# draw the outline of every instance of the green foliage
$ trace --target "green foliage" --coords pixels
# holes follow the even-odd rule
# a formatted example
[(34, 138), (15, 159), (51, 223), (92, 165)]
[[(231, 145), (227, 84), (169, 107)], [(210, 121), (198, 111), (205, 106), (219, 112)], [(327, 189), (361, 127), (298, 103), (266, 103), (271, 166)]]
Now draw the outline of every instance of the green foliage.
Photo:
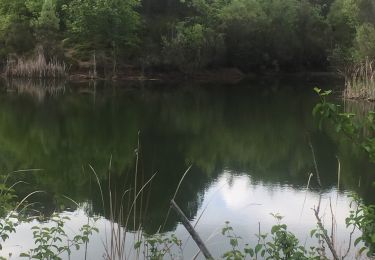
[(56, 7), (54, 1), (55, 0), (45, 0), (41, 10), (40, 15), (37, 20), (35, 24), (35, 25), (39, 30), (43, 30), (46, 34), (50, 33), (47, 31), (58, 31), (60, 21), (56, 14)]
[[(230, 225), (229, 227), (229, 222), (226, 222), (224, 227), (221, 232), (223, 236), (224, 234), (229, 240), (231, 250), (224, 253), (223, 256), (224, 259), (241, 259), (245, 258), (245, 254), (239, 249), (239, 240), (242, 239), (241, 237), (237, 236), (234, 232), (232, 227)], [(249, 249), (247, 250), (251, 250), (253, 249)]]
[(201, 24), (197, 23), (192, 25), (182, 22), (175, 26), (174, 30), (171, 37), (163, 37), (163, 54), (165, 58), (165, 62), (174, 66), (187, 73), (195, 71), (207, 67), (207, 65), (214, 63), (220, 60), (223, 52), (223, 37), (210, 28), (208, 28)]
[(16, 228), (19, 223), (19, 216), (14, 210), (16, 206), (15, 202), (17, 197), (15, 194), (14, 185), (10, 187), (7, 182), (9, 176), (0, 176), (0, 252), (2, 248), (2, 243), (9, 238), (10, 234), (16, 232)]
[(367, 152), (369, 156), (371, 161), (375, 161), (375, 127), (374, 114), (373, 112), (369, 113), (365, 119), (361, 121), (353, 120), (355, 114), (351, 113), (346, 113), (342, 112), (342, 106), (331, 103), (327, 101), (327, 96), (331, 95), (331, 91), (323, 91), (318, 88), (314, 88), (315, 92), (319, 95), (321, 102), (316, 105), (313, 110), (313, 115), (319, 119), (319, 124), (321, 128), (323, 122), (326, 121), (332, 123), (335, 128), (337, 133), (341, 133), (343, 134), (361, 146)]
[[(32, 227), (35, 247), (27, 252), (20, 254), (20, 257), (26, 257), (30, 259), (62, 259), (61, 255), (66, 253), (70, 256), (72, 249), (79, 250), (80, 246), (89, 242), (89, 238), (94, 232), (98, 232), (98, 230), (95, 226), (96, 218), (90, 218), (87, 224), (84, 225), (79, 229), (78, 234), (71, 238), (66, 232), (66, 221), (70, 219), (54, 213), (50, 218), (46, 219), (38, 218), (41, 221), (48, 221), (49, 223), (45, 226), (41, 224)], [(33, 217), (28, 217), (25, 213), (27, 206), (20, 205), (32, 194), (27, 195), (24, 199), (18, 202), (15, 193), (14, 186), (22, 182), (17, 182), (10, 187), (6, 184), (10, 176), (0, 176), (0, 252), (2, 249), (2, 243), (9, 239), (10, 235), (16, 232), (16, 228), (21, 222), (36, 219)], [(52, 225), (52, 227), (48, 227), (47, 225)]]
[(103, 51), (107, 55), (123, 51), (135, 50), (134, 49), (138, 43), (137, 31), (140, 25), (140, 18), (138, 12), (134, 11), (139, 4), (138, 0), (126, 0), (122, 1), (112, 0), (73, 0), (63, 6), (63, 10), (67, 13), (68, 19), (68, 33), (76, 44), (85, 46), (91, 50)]
[(189, 1), (189, 5), (198, 11), (199, 15), (191, 19), (223, 35), (225, 44), (226, 56), (226, 63), (244, 70), (272, 69), (277, 70), (291, 68), (311, 67), (324, 64), (327, 45), (327, 26), (322, 15), (322, 10), (317, 6), (306, 0), (270, 1), (251, 0), (215, 1)]
[(354, 62), (361, 62), (368, 58), (373, 59), (375, 56), (375, 50), (373, 47), (375, 34), (374, 29), (374, 21), (372, 17), (375, 17), (375, 10), (373, 1), (361, 0), (335, 0), (328, 16), (328, 21), (331, 28), (331, 35), (333, 46), (330, 57), (331, 63), (341, 69), (345, 69)]
[(365, 245), (361, 247), (360, 252), (367, 251), (367, 256), (372, 257), (370, 256), (375, 256), (375, 205), (366, 205), (360, 197), (356, 194), (351, 194), (352, 201), (350, 215), (346, 219), (346, 223), (347, 227), (354, 227), (359, 229), (363, 233), (353, 242), (356, 247), (361, 240)]
[(359, 9), (360, 9), (359, 13), (359, 17), (362, 22), (365, 23), (370, 23), (374, 25), (375, 25), (375, 2), (371, 0), (359, 0), (358, 3)]
[(2, 248), (2, 243), (6, 241), (9, 237), (11, 234), (16, 232), (16, 228), (19, 224), (19, 217), (17, 213), (10, 211), (7, 215), (0, 218), (0, 252)]
[(224, 253), (223, 258), (229, 260), (238, 260), (250, 258), (251, 259), (271, 259), (280, 260), (293, 259), (297, 260), (308, 259), (321, 259), (315, 247), (311, 247), (308, 251), (304, 246), (300, 245), (299, 241), (294, 234), (287, 230), (287, 225), (281, 223), (282, 217), (278, 214), (270, 214), (276, 219), (277, 223), (276, 225), (272, 226), (270, 233), (260, 233), (255, 235), (258, 239), (258, 243), (252, 248), (248, 243), (241, 251), (239, 244), (239, 242), (242, 238), (238, 236), (234, 233), (233, 228), (229, 226), (229, 222), (226, 222), (225, 226), (222, 230), (222, 234), (226, 236), (229, 240), (231, 250)]
[(134, 244), (134, 248), (137, 250), (143, 250), (143, 254), (146, 259), (155, 260), (159, 260), (164, 259), (167, 254), (171, 259), (176, 259), (179, 257), (172, 253), (172, 248), (176, 246), (180, 249), (181, 256), (182, 254), (182, 242), (173, 234), (169, 235), (160, 233), (157, 233), (152, 235), (143, 235), (141, 239)]
[(10, 54), (28, 55), (38, 46), (43, 46), (47, 57), (56, 57), (65, 59), (74, 64), (91, 59), (95, 52), (98, 66), (103, 68), (105, 73), (116, 73), (117, 67), (126, 63), (138, 64), (162, 68), (176, 68), (187, 73), (217, 66), (228, 66), (240, 68), (245, 71), (264, 70), (285, 70), (326, 69), (329, 64), (341, 68), (366, 57), (374, 58), (373, 40), (375, 17), (375, 3), (371, 0), (275, 0), (271, 1), (257, 0), (199, 0), (171, 1), (161, 0), (156, 3), (150, 0), (16, 0), (12, 1), (0, 0), (0, 57), (4, 58)]
[(18, 197), (15, 195), (15, 191), (13, 187), (9, 187), (7, 183), (7, 177), (1, 176), (0, 177), (0, 218), (6, 216), (6, 215), (9, 211), (15, 207), (15, 199)]
[(33, 25), (35, 29), (35, 32), (38, 43), (40, 44), (47, 59), (51, 59), (54, 57), (58, 56), (59, 52), (58, 34), (59, 30), (60, 20), (57, 16), (55, 0), (44, 0), (42, 8), (38, 17), (34, 22)]
[(10, 214), (4, 218), (1, 218), (0, 221), (0, 251), (2, 248), (2, 242), (5, 242), (9, 237), (11, 233), (15, 233), (16, 232), (16, 228), (19, 223), (18, 222), (18, 216), (15, 214)]
[(30, 18), (31, 14), (25, 4), (25, 1), (19, 0), (11, 1), (1, 0), (0, 3), (0, 57), (4, 58), (10, 53), (17, 53), (19, 54), (24, 53), (30, 50), (34, 47), (34, 42), (32, 29), (30, 25)]
[(357, 55), (357, 59), (360, 60), (364, 60), (368, 58), (371, 60), (375, 60), (375, 25), (368, 23), (364, 23), (357, 28), (355, 43)]
[[(318, 88), (314, 88), (315, 92), (319, 95), (321, 102), (316, 105), (313, 111), (314, 115), (319, 118), (320, 122), (327, 121), (335, 126), (337, 132), (343, 134), (348, 138), (363, 148), (368, 154), (371, 161), (375, 163), (375, 113), (371, 112), (366, 116), (364, 120), (356, 121), (355, 118), (355, 114), (347, 113), (343, 113), (341, 108), (339, 105), (335, 105), (327, 101), (327, 96), (331, 95), (331, 91), (322, 91)], [(366, 205), (357, 194), (352, 194), (352, 204), (350, 214), (346, 221), (347, 228), (348, 227), (352, 226), (359, 229), (363, 234), (355, 240), (355, 247), (361, 240), (365, 246), (360, 249), (360, 252), (367, 250), (368, 256), (375, 256), (375, 205)]]
[(32, 227), (33, 233), (34, 243), (36, 247), (26, 252), (20, 254), (20, 257), (23, 257), (31, 259), (51, 259), (58, 260), (62, 259), (62, 254), (67, 253), (70, 257), (72, 249), (79, 250), (81, 246), (89, 242), (89, 238), (94, 232), (98, 232), (98, 228), (94, 227), (94, 223), (84, 225), (80, 228), (79, 233), (72, 238), (66, 233), (66, 221), (71, 220), (67, 217), (63, 217), (59, 214), (55, 214), (48, 219), (52, 224), (54, 226), (50, 227), (39, 225)]

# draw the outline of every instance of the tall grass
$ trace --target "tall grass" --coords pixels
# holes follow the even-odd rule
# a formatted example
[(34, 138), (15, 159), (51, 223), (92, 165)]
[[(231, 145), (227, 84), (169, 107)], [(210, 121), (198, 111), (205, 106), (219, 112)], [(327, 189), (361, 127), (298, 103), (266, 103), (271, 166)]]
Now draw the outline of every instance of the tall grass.
[(375, 100), (375, 70), (374, 61), (367, 59), (363, 61), (349, 67), (341, 72), (345, 78), (345, 89), (343, 94), (345, 98), (352, 99), (360, 99)]
[[(121, 197), (117, 197), (117, 193), (113, 189), (111, 177), (112, 167), (112, 156), (108, 166), (108, 187), (103, 187), (97, 173), (91, 165), (89, 167), (94, 175), (100, 191), (100, 194), (104, 211), (109, 210), (103, 214), (108, 215), (109, 225), (105, 227), (105, 237), (103, 244), (105, 251), (103, 257), (106, 260), (121, 260), (147, 258), (142, 256), (148, 255), (146, 247), (136, 247), (136, 243), (144, 244), (146, 235), (143, 231), (142, 220), (143, 215), (147, 215), (147, 204), (143, 202), (144, 197), (149, 197), (150, 193), (146, 191), (151, 185), (157, 173), (154, 173), (150, 178), (145, 179), (141, 176), (144, 181), (141, 185), (137, 184), (140, 148), (139, 135), (138, 137), (138, 146), (135, 152), (135, 165), (134, 180), (133, 184), (124, 183), (123, 190), (121, 193)], [(104, 194), (105, 190), (109, 193)]]
[[(99, 188), (104, 210), (109, 210), (103, 214), (108, 215), (109, 225), (105, 227), (105, 237), (103, 243), (105, 252), (103, 256), (105, 260), (149, 259), (164, 259), (165, 256), (171, 259), (180, 259), (176, 254), (182, 255), (181, 241), (176, 238), (173, 234), (161, 233), (170, 214), (169, 210), (164, 221), (159, 228), (156, 234), (149, 234), (145, 233), (143, 225), (143, 219), (147, 214), (148, 206), (151, 193), (152, 182), (157, 175), (157, 171), (150, 177), (143, 176), (143, 172), (139, 172), (139, 165), (141, 153), (141, 147), (139, 139), (140, 132), (138, 135), (138, 145), (135, 151), (135, 165), (134, 180), (129, 182), (124, 183), (123, 191), (121, 193), (119, 198), (112, 185), (111, 174), (112, 159), (110, 159), (108, 170), (108, 186), (106, 189), (101, 183), (97, 173), (91, 165), (90, 169), (94, 176)], [(172, 199), (176, 197), (183, 180), (191, 168), (191, 165), (185, 172), (180, 180)], [(102, 192), (109, 192), (105, 194)]]
[(62, 63), (54, 59), (47, 61), (43, 53), (39, 52), (34, 58), (30, 59), (18, 58), (17, 60), (9, 59), (7, 61), (5, 72), (6, 77), (11, 78), (63, 78), (67, 77), (68, 71), (66, 64), (62, 62)]

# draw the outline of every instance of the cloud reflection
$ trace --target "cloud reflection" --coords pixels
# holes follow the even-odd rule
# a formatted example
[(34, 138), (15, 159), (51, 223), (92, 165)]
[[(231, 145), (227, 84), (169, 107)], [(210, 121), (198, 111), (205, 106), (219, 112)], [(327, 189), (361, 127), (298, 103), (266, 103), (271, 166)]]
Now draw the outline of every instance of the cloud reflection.
[[(288, 229), (296, 234), (302, 243), (306, 242), (307, 245), (315, 244), (315, 240), (309, 238), (309, 231), (316, 227), (316, 220), (312, 208), (318, 204), (319, 198), (319, 192), (303, 189), (296, 189), (286, 185), (271, 184), (265, 184), (261, 182), (253, 183), (249, 174), (234, 174), (229, 171), (224, 171), (218, 178), (216, 182), (205, 192), (202, 208), (198, 211), (197, 216), (201, 214), (202, 209), (207, 208), (199, 222), (199, 232), (206, 238), (212, 236), (212, 230), (219, 229), (224, 226), (224, 222), (230, 220), (231, 225), (238, 234), (248, 242), (255, 242), (255, 238), (254, 234), (258, 233), (258, 226), (260, 222), (262, 232), (269, 232), (271, 227), (276, 222), (270, 213), (278, 213), (284, 217), (282, 222), (288, 225)], [(336, 234), (337, 238), (336, 242), (345, 250), (350, 231), (345, 228), (345, 219), (348, 215), (350, 209), (349, 205), (350, 201), (346, 194), (339, 193), (334, 188), (322, 194), (321, 214), (326, 227), (330, 233), (331, 227), (331, 217), (329, 203), (331, 198), (332, 207), (336, 220)], [(219, 244), (221, 249), (226, 246), (219, 234), (211, 242), (215, 244)], [(303, 204), (306, 196), (305, 206)]]

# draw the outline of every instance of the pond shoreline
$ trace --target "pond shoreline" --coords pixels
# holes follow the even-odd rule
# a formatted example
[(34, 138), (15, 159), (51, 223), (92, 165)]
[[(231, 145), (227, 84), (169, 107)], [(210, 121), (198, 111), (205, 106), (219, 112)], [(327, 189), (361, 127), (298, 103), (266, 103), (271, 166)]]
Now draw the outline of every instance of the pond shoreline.
[[(143, 73), (141, 71), (121, 72), (114, 77), (110, 78), (99, 77), (95, 78), (98, 80), (121, 81), (150, 81), (173, 82), (182, 82), (186, 81), (201, 82), (216, 82), (237, 83), (245, 79), (261, 77), (273, 77), (277, 78), (290, 77), (312, 78), (319, 77), (327, 77), (341, 79), (340, 75), (334, 72), (326, 71), (313, 71), (291, 72), (269, 72), (253, 73), (254, 72), (244, 73), (240, 70), (236, 68), (218, 68), (220, 69), (205, 70), (198, 72), (189, 74), (175, 71), (167, 72)], [(90, 77), (87, 73), (72, 73), (69, 77), (70, 82), (74, 82), (89, 81), (95, 79)]]
[[(204, 70), (197, 72), (188, 74), (186, 73), (176, 71), (162, 72), (149, 72), (143, 73), (139, 70), (131, 69), (127, 72), (123, 71), (119, 72), (115, 77), (102, 77), (98, 76), (94, 78), (86, 71), (75, 71), (67, 76), (67, 81), (73, 83), (87, 82), (95, 80), (99, 80), (123, 82), (129, 81), (136, 82), (148, 81), (171, 82), (183, 82), (187, 81), (209, 83), (219, 82), (224, 83), (230, 83), (234, 84), (243, 80), (261, 77), (290, 78), (288, 77), (309, 79), (319, 77), (335, 79), (342, 79), (342, 77), (336, 73), (331, 71), (312, 71), (290, 72), (270, 72), (272, 71), (256, 73), (251, 72), (249, 73), (244, 73), (240, 70), (236, 68), (217, 68), (219, 69)], [(0, 78), (6, 80), (8, 79), (5, 73), (1, 73)], [(24, 78), (28, 80), (31, 78)]]

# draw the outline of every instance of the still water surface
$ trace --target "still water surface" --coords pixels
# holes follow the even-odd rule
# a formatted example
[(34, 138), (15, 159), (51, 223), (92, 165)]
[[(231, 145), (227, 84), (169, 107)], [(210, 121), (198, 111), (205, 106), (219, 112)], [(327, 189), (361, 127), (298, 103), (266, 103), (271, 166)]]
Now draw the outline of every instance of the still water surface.
[[(142, 185), (156, 172), (156, 176), (143, 195), (142, 213), (137, 213), (137, 227), (141, 222), (144, 233), (153, 234), (164, 222), (171, 199), (185, 170), (192, 165), (179, 190), (176, 201), (191, 220), (198, 223), (196, 228), (214, 255), (219, 257), (229, 244), (220, 233), (225, 221), (230, 221), (235, 230), (246, 242), (256, 243), (259, 224), (262, 232), (268, 232), (275, 221), (269, 213), (280, 213), (284, 221), (303, 243), (310, 244), (309, 230), (315, 227), (316, 220), (311, 209), (318, 204), (320, 193), (323, 198), (321, 207), (328, 227), (330, 223), (330, 199), (337, 222), (337, 242), (344, 248), (348, 241), (348, 232), (345, 228), (345, 218), (349, 210), (348, 194), (355, 190), (367, 201), (371, 201), (373, 192), (371, 186), (375, 166), (369, 163), (364, 152), (330, 128), (319, 129), (310, 112), (318, 100), (311, 89), (317, 84), (333, 89), (336, 83), (294, 80), (284, 81), (260, 80), (238, 84), (169, 84), (155, 83), (133, 84), (128, 83), (59, 85), (51, 89), (35, 84), (3, 84), (0, 100), (0, 167), (4, 173), (22, 169), (38, 168), (43, 170), (17, 174), (17, 178), (29, 183), (18, 186), (17, 193), (21, 197), (36, 189), (46, 191), (32, 198), (37, 203), (34, 209), (49, 215), (58, 209), (73, 219), (68, 224), (72, 230), (87, 222), (86, 209), (93, 215), (101, 216), (98, 225), (101, 233), (92, 237), (88, 249), (90, 259), (102, 259), (104, 252), (105, 234), (108, 230), (109, 206), (103, 206), (97, 183), (90, 167), (97, 173), (103, 188), (105, 201), (109, 201), (108, 190), (110, 185), (113, 198), (120, 198), (125, 190), (134, 184), (135, 161), (139, 152), (137, 185)], [(17, 233), (3, 245), (2, 255), (13, 254), (13, 258), (33, 246), (30, 228), (34, 223), (20, 225)], [(188, 235), (172, 212), (164, 225), (163, 232), (174, 232), (185, 242)], [(185, 260), (193, 257), (198, 250), (190, 238), (184, 246)], [(315, 154), (322, 186), (318, 187), (312, 149)], [(369, 109), (362, 104), (349, 104), (348, 109), (358, 111)], [(338, 188), (336, 156), (341, 161), (341, 177)], [(78, 251), (72, 259), (82, 259), (83, 253)], [(64, 195), (77, 202), (78, 206), (66, 199)], [(310, 173), (313, 173), (308, 190), (307, 185)], [(114, 199), (114, 205), (119, 207), (119, 199)]]

